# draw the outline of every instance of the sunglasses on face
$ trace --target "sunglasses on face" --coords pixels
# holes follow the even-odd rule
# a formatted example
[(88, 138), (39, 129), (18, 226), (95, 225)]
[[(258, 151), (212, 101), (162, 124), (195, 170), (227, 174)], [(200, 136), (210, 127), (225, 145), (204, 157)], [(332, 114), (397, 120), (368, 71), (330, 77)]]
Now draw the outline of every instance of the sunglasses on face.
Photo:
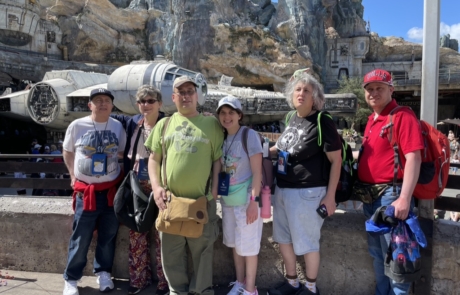
[(137, 103), (140, 104), (153, 104), (157, 102), (159, 100), (151, 99), (147, 99), (149, 100), (140, 99), (142, 100), (137, 100)]

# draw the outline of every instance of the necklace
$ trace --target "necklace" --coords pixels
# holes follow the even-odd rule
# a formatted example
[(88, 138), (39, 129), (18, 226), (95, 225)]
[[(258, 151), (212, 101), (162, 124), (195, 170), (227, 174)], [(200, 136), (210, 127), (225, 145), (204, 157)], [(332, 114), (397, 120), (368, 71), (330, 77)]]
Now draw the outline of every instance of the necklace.
[(109, 120), (107, 120), (105, 127), (103, 131), (104, 132), (101, 132), (97, 130), (93, 119), (92, 121), (95, 132), (96, 141), (96, 145), (97, 153), (103, 153), (103, 146), (102, 137), (106, 130), (108, 123)]

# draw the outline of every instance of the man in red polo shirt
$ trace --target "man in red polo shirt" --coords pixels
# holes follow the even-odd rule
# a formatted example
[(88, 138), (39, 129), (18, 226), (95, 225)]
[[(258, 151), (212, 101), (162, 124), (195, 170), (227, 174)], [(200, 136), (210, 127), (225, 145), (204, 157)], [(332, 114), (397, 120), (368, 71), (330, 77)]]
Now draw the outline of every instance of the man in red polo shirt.
[[(397, 193), (393, 195), (394, 159), (394, 152), (390, 144), (386, 133), (389, 129), (381, 129), (387, 124), (389, 112), (398, 106), (392, 95), (394, 89), (390, 73), (381, 69), (376, 69), (364, 75), (363, 84), (366, 102), (374, 111), (369, 117), (364, 134), (362, 147), (359, 152), (358, 182), (373, 186), (374, 194), (371, 199), (363, 200), (364, 204), (363, 209), (366, 217), (370, 218), (378, 207), (391, 205), (395, 207), (395, 217), (402, 220), (406, 219), (409, 211), (413, 206), (412, 194), (419, 177), (421, 161), (421, 149), (423, 149), (423, 141), (419, 123), (413, 112), (407, 109), (401, 109), (394, 113), (394, 125), (392, 129), (397, 139), (401, 155), (406, 161), (403, 171), (398, 171), (398, 180)], [(368, 249), (374, 260), (374, 269), (376, 277), (376, 294), (408, 294), (411, 283), (396, 283), (384, 274), (384, 260), (390, 240), (390, 234), (374, 236), (368, 234)]]

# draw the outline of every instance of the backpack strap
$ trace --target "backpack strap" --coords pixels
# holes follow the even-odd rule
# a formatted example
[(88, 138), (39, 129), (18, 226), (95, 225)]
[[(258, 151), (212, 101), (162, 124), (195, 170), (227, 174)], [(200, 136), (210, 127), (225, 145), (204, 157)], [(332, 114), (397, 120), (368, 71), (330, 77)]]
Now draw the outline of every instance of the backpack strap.
[(247, 144), (249, 133), (249, 128), (248, 128), (245, 126), (241, 126), (242, 129), (243, 127), (242, 134), (242, 142), (243, 148), (247, 155), (248, 155), (248, 151)]
[(293, 111), (288, 112), (288, 113), (285, 118), (285, 129), (288, 126), (293, 117), (293, 115), (297, 112), (293, 110)]
[(317, 118), (317, 122), (318, 138), (318, 146), (322, 146), (322, 137), (321, 120), (321, 115), (323, 114), (328, 117), (332, 120), (332, 116), (328, 113), (323, 113), (325, 112), (320, 111)]
[(393, 185), (392, 196), (396, 196), (397, 193), (396, 190), (398, 171), (399, 169), (403, 170), (404, 168), (402, 164), (399, 152), (399, 147), (397, 141), (397, 137), (394, 131), (394, 114), (399, 110), (405, 108), (411, 110), (411, 107), (402, 106), (398, 106), (391, 110), (389, 114), (388, 123), (384, 126), (382, 128), (379, 135), (382, 137), (384, 136), (384, 132), (388, 129), (387, 134), (387, 138), (394, 152), (394, 166)]

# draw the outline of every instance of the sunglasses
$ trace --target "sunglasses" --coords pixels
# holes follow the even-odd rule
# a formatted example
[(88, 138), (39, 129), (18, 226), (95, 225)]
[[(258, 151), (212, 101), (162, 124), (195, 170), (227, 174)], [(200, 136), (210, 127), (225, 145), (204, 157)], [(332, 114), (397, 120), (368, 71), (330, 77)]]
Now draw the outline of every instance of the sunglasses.
[(153, 104), (157, 102), (159, 100), (151, 99), (147, 99), (149, 100), (140, 99), (142, 100), (137, 100), (137, 104)]

